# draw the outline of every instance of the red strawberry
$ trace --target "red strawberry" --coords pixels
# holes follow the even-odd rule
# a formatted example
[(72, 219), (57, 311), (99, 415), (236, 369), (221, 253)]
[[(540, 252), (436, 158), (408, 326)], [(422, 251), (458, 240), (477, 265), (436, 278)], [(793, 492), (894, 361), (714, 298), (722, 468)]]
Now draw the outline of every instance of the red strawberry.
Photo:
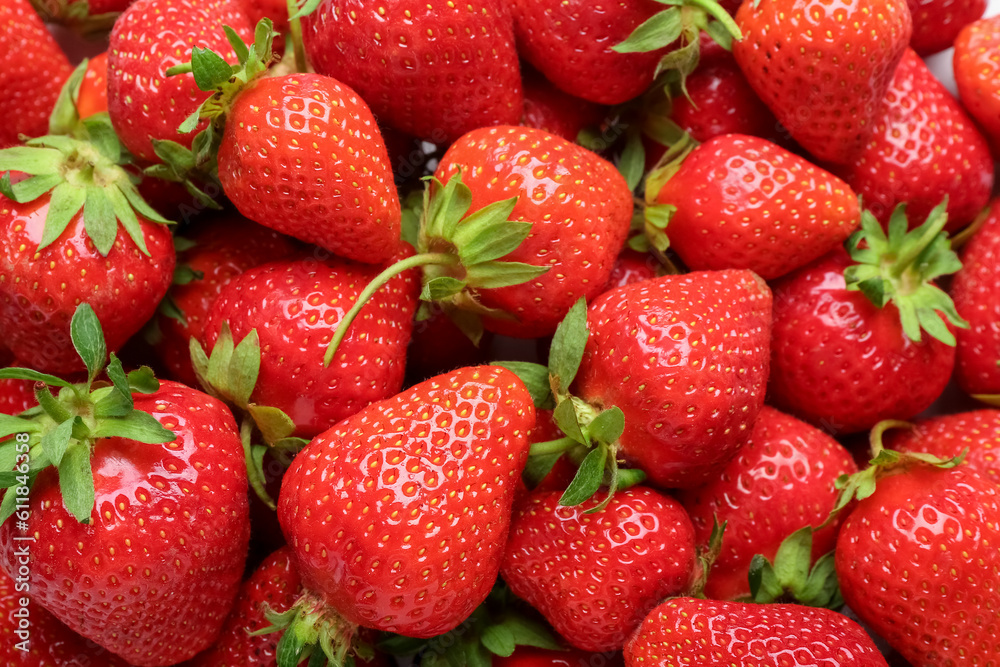
[(605, 292), (589, 306), (587, 319), (590, 335), (574, 386), (576, 394), (596, 408), (619, 407), (624, 414), (624, 431), (619, 442), (623, 459), (645, 471), (653, 483), (666, 487), (692, 487), (710, 480), (732, 459), (750, 436), (752, 426), (762, 406), (768, 374), (768, 342), (770, 335), (771, 293), (762, 280), (748, 271), (723, 271), (661, 277)]
[(86, 118), (97, 113), (108, 111), (108, 53), (105, 51), (89, 60), (84, 78), (81, 84), (77, 104), (78, 111), (81, 118)]
[(4, 120), (0, 133), (0, 148), (20, 144), (20, 134), (36, 137), (47, 133), (49, 117), (63, 84), (73, 71), (67, 59), (27, 0), (0, 0), (0, 91), (0, 115)]
[(279, 33), (286, 33), (288, 29), (288, 5), (286, 0), (242, 0), (241, 5), (251, 24), (256, 26), (263, 18), (268, 18), (272, 21), (274, 30)]
[[(0, 384), (0, 414), (17, 415), (38, 404), (34, 394), (34, 383), (26, 380), (8, 379), (1, 379)], [(11, 366), (21, 366), (21, 364), (14, 362)]]
[(617, 258), (610, 277), (606, 285), (606, 290), (617, 288), (655, 278), (664, 274), (664, 268), (653, 255), (626, 248), (621, 252)]
[(448, 317), (441, 309), (429, 309), (428, 317), (415, 321), (407, 355), (407, 371), (414, 377), (422, 380), (460, 367), (478, 365), (488, 361), (493, 336), (486, 334), (476, 345)]
[(524, 95), (524, 107), (520, 125), (538, 129), (563, 138), (571, 142), (576, 142), (579, 134), (584, 128), (600, 124), (609, 111), (606, 107), (592, 103), (559, 90), (536, 71), (528, 70), (523, 73)]
[(483, 366), (463, 369), (423, 382), (391, 399), (375, 404), (314, 439), (295, 459), (283, 482), (278, 510), (283, 530), (294, 552), (306, 592), (290, 613), (295, 617), (282, 640), (295, 656), (303, 643), (293, 643), (297, 626), (313, 641), (346, 643), (359, 625), (421, 638), (439, 635), (456, 627), (485, 599), (496, 579), (510, 522), (514, 492), (527, 456), (527, 437), (535, 418), (530, 395), (515, 375), (501, 368)]
[(501, 572), (510, 589), (541, 612), (561, 636), (578, 649), (603, 653), (620, 649), (645, 616), (662, 598), (679, 594), (691, 584), (695, 560), (694, 537), (691, 521), (678, 502), (647, 488), (635, 487), (617, 492), (606, 507), (591, 515), (586, 511), (598, 506), (600, 498), (593, 498), (577, 507), (560, 507), (561, 492), (535, 493), (520, 506), (512, 524)]
[(493, 667), (623, 667), (621, 654), (617, 653), (613, 655), (589, 653), (577, 650), (560, 650), (542, 649), (520, 645), (510, 656), (494, 656), (492, 662)]
[[(938, 234), (947, 222), (943, 204), (933, 211), (924, 224), (908, 233), (905, 214), (900, 208), (893, 216), (887, 237), (871, 213), (863, 214), (863, 229), (848, 241), (856, 264), (840, 250), (776, 282), (769, 396), (774, 405), (834, 434), (867, 430), (883, 419), (906, 419), (929, 407), (946, 387), (955, 361), (954, 337), (948, 326), (965, 326), (947, 295), (934, 285), (932, 281), (961, 267), (945, 235)], [(864, 239), (868, 247), (858, 247)]]
[[(965, 469), (944, 469), (903, 458), (893, 466), (866, 471), (868, 489), (842, 526), (836, 549), (836, 569), (845, 601), (861, 619), (913, 665), (987, 665), (997, 657), (997, 638), (1000, 634), (1000, 550), (1000, 494), (995, 484)], [(874, 461), (889, 461), (898, 456), (887, 458), (885, 452)]]
[(958, 456), (968, 449), (964, 462), (970, 470), (995, 483), (1000, 484), (1000, 464), (995, 450), (1000, 447), (1000, 411), (983, 409), (949, 415), (942, 415), (916, 421), (911, 428), (894, 428), (885, 432), (883, 439), (886, 447), (894, 451), (909, 453), (926, 453), (947, 460)]
[(517, 123), (522, 113), (522, 91), (512, 21), (504, 3), (499, 0), (465, 0), (460, 3), (429, 3), (412, 0), (388, 0), (366, 5), (350, 0), (323, 0), (315, 11), (303, 21), (303, 39), (312, 64), (318, 73), (335, 77), (358, 91), (381, 120), (403, 131), (440, 145), (447, 145), (465, 133), (485, 126)]
[(169, 140), (190, 148), (193, 136), (177, 133), (181, 124), (210, 95), (197, 87), (191, 73), (168, 77), (166, 70), (182, 63), (193, 47), (221, 51), (231, 63), (237, 58), (222, 29), (224, 25), (231, 26), (242, 38), (249, 38), (253, 29), (239, 6), (229, 0), (137, 0), (116, 22), (111, 33), (108, 54), (108, 109), (117, 134), (126, 148), (137, 157), (147, 162), (160, 162), (151, 140)]
[(652, 611), (625, 647), (626, 667), (640, 667), (644, 665), (711, 664), (745, 667), (811, 667), (818, 665), (861, 667), (886, 667), (887, 663), (873, 642), (859, 625), (846, 617), (828, 610), (786, 604), (762, 605), (675, 597)]
[(994, 16), (971, 23), (962, 29), (955, 41), (953, 61), (955, 78), (961, 101), (972, 117), (977, 120), (990, 139), (995, 153), (1000, 150), (1000, 64), (995, 56), (1000, 44), (1000, 16)]
[(957, 273), (951, 287), (951, 292), (958, 313), (969, 322), (971, 328), (958, 332), (956, 379), (963, 391), (975, 395), (1000, 395), (1000, 301), (996, 288), (1000, 279), (1000, 200), (995, 200), (990, 206), (983, 225), (962, 249), (963, 268)]
[[(715, 561), (704, 592), (711, 599), (738, 599), (749, 595), (748, 573), (753, 557), (758, 554), (773, 560), (783, 540), (801, 528), (822, 525), (836, 505), (838, 494), (833, 483), (843, 474), (851, 474), (858, 471), (851, 454), (832, 437), (796, 419), (765, 406), (758, 417), (749, 440), (719, 476), (702, 486), (685, 491), (680, 499), (693, 521), (697, 544), (707, 544), (716, 521), (727, 524), (722, 539), (722, 549)], [(836, 521), (813, 534), (811, 563), (833, 549), (840, 522)]]
[(914, 220), (923, 220), (947, 195), (949, 220), (947, 230), (958, 229), (970, 223), (988, 202), (993, 184), (993, 162), (988, 144), (961, 106), (938, 81), (915, 52), (908, 48), (897, 69), (875, 121), (873, 132), (862, 152), (841, 174), (860, 196), (865, 205), (885, 226), (897, 204), (906, 203), (909, 216)]
[(907, 0), (913, 23), (913, 33), (910, 40), (910, 45), (918, 54), (925, 56), (933, 54), (951, 47), (962, 29), (967, 25), (981, 18), (988, 5), (988, 0)]
[(744, 38), (733, 43), (733, 52), (748, 81), (795, 140), (819, 160), (846, 164), (858, 155), (874, 126), (882, 100), (912, 32), (911, 18), (905, 0), (846, 0), (832, 8), (825, 0), (764, 0), (760, 2), (743, 2), (735, 17)]
[(743, 135), (724, 135), (700, 145), (678, 163), (674, 162), (650, 176), (647, 186), (646, 232), (654, 246), (664, 250), (669, 245), (689, 268), (698, 270), (751, 269), (766, 279), (777, 278), (821, 256), (843, 243), (858, 226), (860, 217), (857, 196), (845, 182), (767, 140)]

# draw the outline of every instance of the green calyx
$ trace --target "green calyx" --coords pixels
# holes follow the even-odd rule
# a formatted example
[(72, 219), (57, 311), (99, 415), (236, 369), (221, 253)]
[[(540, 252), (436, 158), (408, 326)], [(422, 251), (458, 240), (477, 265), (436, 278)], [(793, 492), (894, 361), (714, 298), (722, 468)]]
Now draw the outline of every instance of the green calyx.
[(658, 197), (665, 184), (678, 173), (687, 157), (699, 144), (684, 131), (677, 135), (666, 125), (663, 129), (662, 141), (670, 141), (667, 150), (647, 176), (644, 195), (645, 201), (641, 208), (645, 245), (660, 254), (665, 253), (669, 248), (670, 244), (666, 229), (677, 210), (676, 206), (657, 202)]
[[(193, 369), (206, 392), (228, 403), (237, 415), (242, 415), (241, 434), (250, 486), (264, 503), (273, 510), (277, 506), (266, 490), (266, 476), (262, 466), (264, 457), (269, 451), (287, 466), (291, 457), (306, 445), (308, 441), (293, 436), (296, 426), (292, 419), (280, 409), (250, 402), (251, 397), (258, 380), (261, 358), (258, 336), (255, 329), (239, 343), (235, 344), (228, 324), (224, 322), (210, 357), (196, 339), (191, 338), (190, 347)], [(266, 444), (253, 444), (261, 439)]]
[(532, 445), (525, 475), (533, 486), (547, 475), (560, 457), (567, 454), (578, 466), (577, 473), (559, 501), (562, 506), (577, 506), (595, 495), (602, 486), (607, 487), (607, 494), (601, 503), (586, 511), (590, 513), (604, 510), (616, 491), (641, 483), (647, 477), (641, 470), (620, 468), (618, 441), (624, 431), (625, 423), (624, 413), (617, 407), (598, 408), (571, 394), (570, 387), (579, 369), (589, 335), (586, 302), (581, 298), (570, 310), (555, 332), (550, 350), (548, 367), (525, 362), (501, 362), (497, 364), (517, 374), (528, 389), (538, 409), (553, 409), (553, 419), (565, 436), (560, 439)]
[(305, 591), (289, 610), (280, 613), (267, 609), (265, 613), (270, 626), (250, 634), (257, 636), (279, 631), (283, 632), (276, 649), (276, 659), (278, 667), (296, 667), (307, 659), (309, 667), (353, 667), (355, 655), (364, 659), (373, 657), (373, 650), (356, 639), (358, 627), (340, 616), (326, 605), (318, 596)]
[(891, 216), (887, 234), (873, 215), (867, 211), (862, 212), (861, 229), (854, 233), (844, 245), (855, 263), (845, 270), (847, 289), (860, 291), (874, 304), (880, 308), (891, 302), (898, 308), (904, 334), (914, 342), (922, 341), (922, 330), (943, 343), (954, 347), (956, 341), (947, 324), (966, 329), (970, 326), (958, 313), (951, 298), (933, 283), (934, 279), (957, 272), (962, 265), (943, 230), (947, 222), (947, 198), (932, 211), (923, 224), (909, 232), (904, 205), (898, 206)]
[(86, 36), (96, 36), (111, 29), (120, 12), (108, 12), (100, 14), (91, 14), (88, 0), (31, 0), (31, 3), (45, 23), (55, 23), (72, 28), (76, 33)]
[[(0, 194), (17, 203), (28, 203), (48, 194), (50, 200), (43, 233), (37, 250), (44, 249), (60, 237), (74, 217), (82, 210), (86, 233), (100, 253), (106, 256), (114, 245), (120, 223), (137, 247), (145, 254), (149, 254), (137, 214), (152, 222), (165, 224), (170, 223), (147, 204), (137, 190), (138, 179), (124, 169), (133, 159), (122, 147), (114, 131), (107, 113), (99, 113), (81, 121), (76, 105), (87, 62), (83, 61), (63, 87), (50, 118), (50, 135), (27, 140), (24, 145), (0, 150)], [(11, 179), (11, 170), (27, 173), (29, 177), (14, 184)]]
[(794, 602), (808, 606), (838, 609), (844, 605), (836, 575), (834, 552), (824, 554), (810, 567), (812, 557), (813, 527), (805, 527), (788, 536), (781, 544), (772, 562), (760, 554), (754, 556), (749, 569), (750, 601), (763, 604), (778, 602)]
[(423, 270), (421, 301), (437, 303), (466, 335), (478, 344), (483, 332), (481, 317), (513, 319), (509, 313), (483, 306), (476, 297), (477, 290), (500, 288), (525, 283), (546, 273), (550, 268), (502, 260), (521, 245), (531, 232), (532, 223), (508, 220), (517, 202), (517, 197), (493, 203), (469, 214), (473, 196), (458, 172), (445, 185), (433, 177), (425, 190), (418, 229), (413, 234), (412, 215), (404, 217), (403, 237), (415, 238), (417, 254), (399, 261), (386, 269), (368, 285), (339, 325), (325, 355), (324, 364), (330, 365), (351, 324), (371, 297), (388, 282), (405, 271), (419, 267)]
[[(35, 382), (35, 395), (40, 405), (17, 416), (0, 415), (0, 437), (10, 438), (0, 446), (0, 488), (8, 489), (0, 503), (0, 525), (15, 512), (18, 497), (24, 499), (40, 472), (50, 466), (57, 469), (64, 506), (80, 523), (90, 523), (95, 504), (95, 493), (91, 459), (94, 444), (99, 438), (122, 437), (149, 444), (167, 443), (175, 439), (175, 434), (165, 428), (151, 415), (134, 408), (133, 393), (153, 393), (160, 387), (150, 369), (143, 367), (126, 375), (119, 360), (112, 352), (109, 360), (100, 324), (90, 305), (82, 304), (77, 309), (71, 322), (71, 339), (87, 370), (87, 382), (74, 384), (53, 376), (22, 368), (0, 369), (0, 379), (15, 379)], [(95, 381), (103, 370), (111, 382)], [(54, 395), (49, 387), (58, 388)]]

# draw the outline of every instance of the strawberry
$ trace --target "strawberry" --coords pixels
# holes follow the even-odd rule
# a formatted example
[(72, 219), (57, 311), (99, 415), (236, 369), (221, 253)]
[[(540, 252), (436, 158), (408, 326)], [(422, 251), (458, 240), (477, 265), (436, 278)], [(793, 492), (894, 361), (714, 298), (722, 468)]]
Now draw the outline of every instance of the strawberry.
[[(834, 484), (841, 475), (855, 473), (857, 469), (850, 453), (832, 437), (796, 419), (766, 406), (762, 410), (745, 445), (719, 476), (699, 487), (686, 490), (679, 498), (693, 521), (697, 544), (708, 544), (716, 521), (726, 524), (721, 550), (706, 583), (705, 595), (713, 599), (739, 599), (749, 595), (748, 573), (754, 556), (759, 554), (768, 559), (775, 558), (784, 539), (806, 526), (820, 527), (834, 508), (838, 497)], [(806, 556), (812, 564), (833, 549), (839, 527), (837, 520), (812, 534), (811, 554)]]
[(648, 253), (638, 252), (626, 247), (617, 258), (606, 286), (606, 290), (617, 288), (655, 278), (664, 274), (665, 270), (655, 257)]
[(603, 654), (595, 654), (572, 649), (564, 650), (541, 649), (532, 647), (519, 647), (508, 657), (497, 656), (492, 659), (492, 667), (623, 667), (621, 653), (611, 655)]
[(859, 500), (841, 528), (836, 551), (836, 569), (845, 601), (859, 617), (913, 665), (988, 665), (998, 654), (997, 638), (1000, 633), (1000, 580), (1000, 554), (995, 546), (1000, 540), (1000, 493), (995, 484), (950, 461), (934, 466), (913, 455), (902, 455), (876, 448), (872, 467), (848, 481), (844, 492), (845, 500), (856, 496)]
[(538, 129), (563, 138), (571, 142), (576, 142), (579, 134), (585, 128), (600, 124), (609, 111), (606, 107), (579, 98), (561, 91), (534, 70), (523, 71), (524, 99), (523, 115), (520, 124), (524, 126)]
[(135, 0), (30, 0), (32, 4), (46, 23), (54, 23), (62, 25), (88, 38), (102, 36), (111, 29), (116, 19)]
[(851, 257), (839, 250), (775, 283), (774, 325), (771, 346), (770, 401), (777, 407), (833, 433), (850, 433), (869, 429), (882, 419), (907, 419), (926, 409), (945, 389), (954, 365), (955, 339), (950, 327), (968, 326), (957, 314), (949, 297), (932, 283), (937, 277), (954, 272), (961, 266), (945, 234), (940, 233), (948, 221), (944, 204), (939, 205), (922, 225), (908, 232), (904, 208), (898, 208), (889, 223), (888, 237), (872, 214), (863, 213), (862, 228), (848, 242)]
[(988, 209), (983, 224), (962, 249), (963, 268), (957, 273), (951, 287), (951, 293), (958, 313), (970, 323), (969, 329), (958, 332), (956, 380), (963, 391), (978, 396), (991, 396), (1000, 394), (1000, 331), (997, 324), (1000, 320), (1000, 303), (995, 288), (1000, 280), (1000, 200), (995, 200)]
[(241, 0), (241, 5), (251, 24), (256, 26), (263, 18), (269, 18), (273, 23), (274, 30), (279, 33), (286, 33), (289, 27), (288, 12), (288, 4), (286, 0)]
[(38, 404), (34, 394), (34, 384), (28, 381), (13, 379), (0, 380), (0, 414), (17, 415)]
[[(22, 368), (0, 371), (0, 377), (38, 380), (36, 392), (41, 408), (6, 423), (5, 433), (19, 435), (2, 445), (14, 471), (4, 474), (3, 485), (9, 487), (0, 506), (0, 565), (13, 576), (22, 564), (30, 567), (32, 598), (75, 632), (138, 666), (177, 664), (213, 643), (237, 592), (244, 565), (249, 534), (246, 473), (242, 448), (231, 413), (221, 402), (175, 382), (158, 383), (147, 368), (126, 375), (114, 354), (106, 370), (111, 383), (92, 384), (105, 365), (106, 348), (95, 312), (86, 304), (79, 306), (72, 323), (73, 342), (88, 370), (87, 381), (78, 385)], [(60, 388), (57, 398), (44, 385)], [(24, 536), (33, 538), (27, 549)]]
[(428, 3), (415, 0), (382, 0), (376, 4), (360, 5), (352, 0), (321, 0), (314, 12), (303, 20), (303, 41), (311, 62), (320, 74), (336, 77), (359, 92), (380, 119), (405, 132), (443, 146), (470, 131), (489, 125), (515, 124), (521, 116), (523, 100), (512, 18), (501, 0), (466, 0), (460, 3)]
[(810, 262), (842, 244), (858, 226), (860, 218), (857, 196), (845, 182), (765, 139), (741, 135), (723, 135), (700, 145), (687, 155), (678, 158), (652, 174), (647, 182), (646, 230), (652, 245), (661, 250), (671, 247), (688, 267), (698, 270), (751, 269), (766, 279), (774, 279)]
[(407, 354), (407, 372), (420, 380), (428, 378), (456, 368), (481, 364), (488, 361), (490, 347), (492, 343), (492, 335), (484, 334), (477, 345), (467, 337), (441, 309), (428, 309), (428, 316), (415, 322)]
[(907, 0), (913, 23), (913, 33), (910, 39), (910, 47), (920, 55), (926, 56), (942, 51), (952, 46), (960, 32), (965, 26), (981, 18), (988, 5), (988, 0)]
[(906, 203), (910, 219), (923, 220), (938, 203), (948, 196), (948, 231), (958, 229), (970, 223), (989, 200), (993, 185), (993, 162), (988, 144), (961, 106), (935, 77), (913, 50), (907, 49), (899, 65), (876, 118), (872, 133), (860, 155), (840, 173), (860, 196), (865, 205), (885, 226), (897, 204)]
[(648, 612), (663, 598), (680, 593), (692, 583), (695, 560), (694, 535), (690, 520), (678, 501), (647, 488), (635, 487), (619, 491), (605, 507), (596, 513), (587, 512), (600, 504), (597, 496), (576, 507), (560, 507), (561, 492), (534, 493), (520, 506), (512, 522), (501, 573), (513, 592), (539, 610), (562, 637), (575, 647), (586, 651), (605, 652), (619, 650)]
[[(306, 592), (287, 614), (270, 617), (279, 627), (288, 626), (277, 651), (299, 656), (305, 644), (318, 644), (342, 657), (358, 625), (419, 638), (433, 637), (457, 627), (487, 596), (497, 576), (510, 521), (514, 490), (527, 456), (527, 435), (535, 419), (530, 396), (516, 376), (502, 368), (483, 366), (462, 369), (428, 380), (388, 400), (370, 406), (314, 439), (295, 459), (283, 482), (278, 509), (281, 524), (295, 557)], [(341, 480), (331, 487), (327, 480)]]
[(49, 116), (65, 82), (73, 70), (67, 59), (27, 0), (0, 0), (0, 88), (4, 91), (0, 99), (0, 115), (4, 120), (0, 133), (0, 149), (21, 143), (20, 135), (36, 137), (47, 133)]
[(815, 665), (832, 665), (856, 667), (886, 667), (887, 663), (861, 626), (844, 616), (828, 610), (783, 604), (763, 605), (684, 598), (676, 598), (665, 602), (650, 613), (625, 647), (625, 663), (627, 667), (647, 665), (712, 664), (740, 667), (811, 667)]
[(1000, 45), (1000, 16), (992, 16), (972, 23), (963, 28), (954, 43), (953, 69), (960, 99), (972, 117), (976, 119), (989, 138), (995, 153), (1000, 151), (1000, 67), (994, 56)]
[(995, 483), (1000, 484), (1000, 470), (995, 451), (1000, 445), (1000, 410), (982, 409), (966, 412), (932, 417), (915, 421), (910, 428), (894, 428), (885, 432), (883, 439), (887, 448), (904, 453), (925, 453), (944, 459), (949, 459), (962, 455), (964, 450), (968, 450), (964, 462), (970, 470)]
[(107, 89), (108, 85), (108, 53), (105, 51), (89, 60), (86, 71), (80, 87), (77, 103), (78, 112), (81, 118), (86, 118), (98, 113), (108, 111)]
[(912, 23), (906, 0), (846, 0), (832, 9), (824, 0), (763, 0), (742, 3), (735, 18), (744, 38), (733, 43), (733, 53), (750, 84), (796, 141), (819, 160), (840, 163), (850, 162), (859, 154), (875, 124), (881, 102), (912, 33)]

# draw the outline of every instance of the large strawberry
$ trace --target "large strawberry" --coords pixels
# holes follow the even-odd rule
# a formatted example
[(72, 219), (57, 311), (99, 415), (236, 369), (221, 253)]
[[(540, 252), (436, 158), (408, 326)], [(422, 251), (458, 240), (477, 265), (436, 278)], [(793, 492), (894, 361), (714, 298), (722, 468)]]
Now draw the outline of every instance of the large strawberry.
[(650, 613), (625, 648), (626, 667), (644, 667), (650, 665), (725, 665), (729, 667), (812, 667), (817, 665), (845, 667), (887, 667), (886, 660), (861, 626), (844, 616), (829, 610), (790, 605), (763, 605), (684, 598), (676, 598), (665, 602)]
[(355, 89), (370, 105), (379, 119), (411, 135), (445, 146), (467, 132), (484, 126), (515, 124), (522, 114), (522, 89), (512, 21), (505, 3), (498, 0), (465, 0), (459, 3), (429, 3), (418, 0), (387, 0), (367, 4), (349, 0), (321, 0), (313, 13), (303, 20), (303, 40), (310, 59), (318, 73), (335, 77)]
[(955, 79), (962, 104), (979, 123), (989, 137), (995, 152), (1000, 151), (1000, 65), (995, 58), (995, 54), (1000, 45), (1000, 16), (993, 16), (972, 23), (964, 28), (955, 40), (953, 62)]
[[(0, 565), (14, 576), (24, 564), (30, 568), (32, 598), (74, 631), (138, 666), (174, 665), (212, 644), (236, 595), (243, 569), (249, 535), (246, 470), (240, 440), (231, 414), (221, 402), (185, 386), (171, 382), (157, 383), (147, 368), (126, 375), (113, 354), (105, 372), (111, 382), (93, 383), (105, 368), (106, 348), (94, 310), (82, 304), (72, 320), (73, 342), (88, 370), (87, 382), (78, 385), (25, 369), (5, 369), (0, 376), (35, 380), (40, 407), (4, 423), (4, 434), (18, 434), (3, 445), (4, 460), (11, 462), (12, 472), (3, 472), (2, 485), (8, 487), (0, 507)], [(55, 396), (45, 385), (59, 389)]]
[(911, 17), (905, 0), (850, 0), (831, 6), (823, 0), (764, 0), (743, 3), (735, 16), (743, 38), (733, 43), (733, 52), (748, 81), (791, 135), (817, 159), (836, 163), (847, 163), (856, 157), (873, 128), (883, 97), (912, 32)]
[(306, 592), (289, 612), (271, 620), (288, 627), (277, 650), (294, 658), (279, 665), (294, 665), (305, 644), (318, 644), (342, 657), (358, 626), (391, 631), (411, 637), (430, 637), (449, 631), (466, 619), (488, 594), (496, 579), (510, 522), (514, 492), (527, 456), (527, 436), (535, 419), (531, 397), (516, 376), (502, 368), (485, 366), (462, 369), (428, 380), (388, 400), (372, 405), (313, 440), (296, 458), (284, 479), (278, 509), (282, 527), (293, 550)]
[(982, 409), (972, 411), (931, 417), (915, 421), (911, 424), (890, 422), (891, 426), (901, 427), (887, 429), (882, 437), (886, 447), (894, 451), (909, 453), (925, 453), (944, 459), (951, 459), (964, 454), (964, 462), (968, 468), (988, 480), (1000, 485), (1000, 465), (997, 458), (997, 450), (1000, 446), (1000, 411), (989, 409)]
[(988, 5), (988, 0), (906, 0), (912, 16), (913, 30), (909, 45), (919, 54), (925, 56), (933, 54), (951, 47), (962, 29), (967, 25), (981, 18)]
[(695, 561), (694, 534), (689, 517), (678, 502), (649, 488), (635, 487), (620, 491), (599, 511), (591, 513), (604, 500), (597, 496), (576, 507), (560, 506), (561, 491), (536, 493), (521, 504), (513, 521), (501, 571), (512, 591), (542, 612), (560, 635), (576, 648), (597, 652), (618, 651), (648, 612), (664, 597), (680, 594), (692, 584)]
[(751, 269), (766, 279), (777, 278), (820, 257), (844, 242), (859, 225), (860, 213), (856, 194), (840, 179), (765, 139), (741, 135), (723, 135), (710, 140), (650, 175), (646, 188), (646, 230), (653, 245), (661, 250), (671, 247), (689, 268), (698, 270)]
[(915, 52), (908, 48), (896, 71), (875, 121), (873, 131), (861, 153), (839, 173), (855, 189), (866, 207), (885, 225), (898, 204), (905, 203), (911, 220), (923, 220), (944, 198), (948, 197), (948, 230), (958, 229), (970, 223), (988, 202), (993, 186), (993, 162), (988, 144), (961, 106), (935, 77)]
[(4, 120), (0, 130), (0, 149), (20, 143), (20, 135), (36, 137), (47, 133), (50, 114), (62, 87), (73, 70), (67, 59), (27, 0), (0, 0), (0, 91), (0, 115)]
[(929, 407), (947, 385), (955, 359), (953, 327), (968, 326), (957, 314), (951, 299), (932, 282), (962, 267), (942, 230), (947, 222), (944, 203), (930, 213), (925, 223), (908, 232), (905, 212), (901, 206), (890, 219), (888, 236), (871, 213), (863, 212), (862, 229), (849, 240), (850, 257), (840, 250), (776, 282), (769, 397), (776, 406), (832, 433), (846, 433), (867, 430), (882, 419), (906, 419)]

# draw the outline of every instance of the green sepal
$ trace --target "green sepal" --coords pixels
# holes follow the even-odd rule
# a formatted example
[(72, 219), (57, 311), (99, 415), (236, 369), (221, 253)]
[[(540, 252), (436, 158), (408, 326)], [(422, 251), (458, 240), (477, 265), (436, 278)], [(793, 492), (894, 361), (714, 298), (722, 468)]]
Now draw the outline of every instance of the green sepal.
[(281, 441), (291, 436), (296, 428), (294, 421), (285, 413), (279, 409), (274, 407), (249, 404), (248, 411), (260, 430), (266, 443), (275, 443)]
[(490, 261), (466, 267), (466, 282), (469, 287), (483, 289), (494, 289), (522, 284), (547, 273), (550, 267), (541, 267), (525, 263), (506, 261)]
[(213, 348), (211, 356), (206, 356), (199, 342), (192, 338), (190, 342), (193, 366), (199, 380), (208, 392), (244, 410), (248, 409), (251, 395), (257, 382), (261, 360), (259, 343), (256, 330), (252, 330), (239, 344), (235, 345), (228, 323), (224, 322)]
[(72, 439), (74, 426), (78, 420), (82, 425), (82, 419), (78, 416), (72, 416), (60, 424), (54, 429), (43, 435), (40, 441), (40, 445), (48, 457), (52, 464), (58, 467), (61, 463), (64, 456)]
[(605, 464), (608, 457), (608, 447), (600, 443), (588, 452), (573, 479), (559, 500), (559, 506), (578, 506), (596, 494), (604, 479)]
[(555, 405), (549, 379), (549, 369), (541, 365), (528, 362), (513, 362), (497, 362), (493, 364), (509, 370), (517, 375), (531, 395), (536, 409), (543, 410), (551, 410)]
[(103, 438), (112, 437), (125, 438), (149, 444), (161, 444), (173, 441), (177, 436), (171, 431), (162, 426), (152, 415), (139, 411), (133, 411), (124, 417), (101, 421), (93, 431), (93, 438)]
[(63, 456), (61, 463), (57, 466), (60, 490), (65, 508), (80, 524), (90, 524), (95, 503), (95, 491), (93, 473), (91, 465), (91, 453), (88, 445), (84, 443), (76, 443), (69, 447)]
[(565, 397), (576, 376), (584, 354), (589, 334), (587, 322), (587, 301), (581, 297), (571, 308), (557, 327), (550, 347), (549, 364), (552, 392), (559, 397)]
[[(229, 81), (233, 74), (235, 68), (227, 63), (224, 58), (209, 49), (202, 49), (194, 45), (191, 56), (191, 72), (198, 88), (203, 91), (212, 91), (221, 84)], [(244, 58), (248, 55), (248, 51), (244, 51)]]
[(639, 186), (645, 173), (645, 166), (646, 158), (641, 131), (628, 132), (624, 148), (619, 158), (617, 165), (619, 171), (625, 179), (630, 190), (636, 190)]
[(22, 417), (0, 414), (0, 438), (5, 438), (15, 434), (24, 432), (31, 433), (39, 431), (42, 427), (36, 422)]
[(71, 339), (77, 353), (86, 366), (88, 373), (88, 381), (92, 383), (104, 366), (107, 355), (107, 351), (100, 323), (95, 313), (89, 304), (83, 303), (75, 311), (70, 324)]
[(49, 134), (70, 134), (74, 132), (80, 120), (77, 104), (80, 88), (85, 76), (89, 60), (84, 58), (78, 65), (62, 87), (49, 118)]
[(808, 606), (836, 609), (843, 605), (835, 570), (833, 553), (825, 554), (811, 567), (813, 539), (813, 528), (805, 527), (784, 538), (776, 554), (773, 563), (760, 554), (754, 555), (749, 570), (749, 581), (752, 601), (764, 604), (780, 601), (795, 602)]
[(448, 298), (460, 293), (467, 287), (467, 283), (450, 276), (439, 276), (428, 281), (424, 284), (419, 298), (424, 301), (433, 302)]
[(159, 390), (159, 382), (150, 368), (145, 365), (128, 373), (126, 377), (130, 388), (134, 393), (150, 394)]
[(612, 51), (619, 53), (643, 53), (658, 50), (670, 45), (680, 37), (682, 26), (681, 8), (675, 6), (655, 14), (650, 18), (635, 28), (626, 40), (612, 47)]
[[(0, 379), (12, 379), (25, 380), (33, 382), (41, 382), (47, 385), (63, 387), (70, 387), (71, 383), (55, 376), (24, 368), (16, 367), (9, 367), (0, 370)], [(1, 418), (6, 415), (0, 415)]]

